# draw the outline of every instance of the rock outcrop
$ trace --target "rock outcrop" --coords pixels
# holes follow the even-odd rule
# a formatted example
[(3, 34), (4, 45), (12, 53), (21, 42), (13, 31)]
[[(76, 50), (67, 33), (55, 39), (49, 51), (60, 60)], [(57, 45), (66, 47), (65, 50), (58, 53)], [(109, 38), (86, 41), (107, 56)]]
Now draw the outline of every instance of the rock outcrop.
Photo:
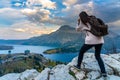
[[(66, 65), (63, 64), (59, 65), (56, 66), (51, 69), (50, 68), (46, 68), (40, 73), (33, 69), (34, 70), (27, 70), (21, 73), (13, 73), (5, 75), (1, 77), (0, 76), (0, 80), (103, 80), (103, 78), (102, 78), (98, 64), (95, 58), (93, 53), (86, 53), (84, 57), (83, 62), (81, 66), (82, 69), (79, 71), (75, 71), (71, 68), (69, 68), (73, 65), (76, 65), (77, 59), (77, 57), (74, 58), (71, 62)], [(109, 80), (120, 80), (120, 54), (111, 54), (107, 55), (103, 54), (101, 56), (105, 64), (106, 69), (108, 74)]]

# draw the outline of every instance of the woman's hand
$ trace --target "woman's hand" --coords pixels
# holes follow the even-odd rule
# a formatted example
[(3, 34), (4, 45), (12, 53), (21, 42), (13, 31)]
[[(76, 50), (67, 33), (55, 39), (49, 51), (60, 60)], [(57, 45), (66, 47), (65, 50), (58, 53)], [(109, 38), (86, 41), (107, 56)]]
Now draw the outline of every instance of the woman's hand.
[(78, 26), (80, 23), (80, 17), (78, 20)]
[(76, 28), (76, 31), (79, 32), (82, 30), (80, 28)]

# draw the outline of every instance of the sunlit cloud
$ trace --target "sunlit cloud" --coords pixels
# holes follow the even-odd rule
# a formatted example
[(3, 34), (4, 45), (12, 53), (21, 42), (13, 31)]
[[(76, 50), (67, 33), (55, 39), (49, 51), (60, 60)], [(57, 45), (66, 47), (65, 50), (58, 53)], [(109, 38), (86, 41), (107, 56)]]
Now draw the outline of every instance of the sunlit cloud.
[(32, 22), (39, 23), (49, 20), (50, 16), (50, 14), (51, 14), (49, 10), (44, 9), (40, 9), (36, 8), (38, 9), (25, 9), (21, 10), (22, 13), (27, 16), (28, 20), (30, 20)]
[(26, 39), (30, 38), (34, 36), (39, 36), (43, 34), (48, 34), (58, 29), (57, 27), (55, 28), (48, 27), (42, 24), (37, 25), (37, 24), (32, 23), (28, 21), (24, 21), (24, 22), (17, 23), (10, 26), (10, 28), (8, 27), (4, 27), (6, 28), (2, 27), (0, 30), (1, 35), (0, 33), (0, 39), (4, 38), (5, 39)]
[(112, 26), (115, 26), (120, 28), (120, 20), (117, 20), (117, 21), (109, 23), (108, 24)]
[(73, 5), (78, 1), (76, 0), (64, 0), (63, 3), (63, 4), (67, 6), (67, 7)]
[[(42, 24), (37, 25), (37, 24), (29, 22), (30, 21), (23, 21), (25, 22), (17, 23), (11, 26), (13, 31), (21, 33), (21, 32), (24, 33), (28, 33), (33, 35), (37, 35), (48, 34), (58, 29), (56, 28), (47, 27), (46, 25)], [(22, 26), (21, 27), (21, 25), (22, 25)]]
[(37, 12), (37, 10), (35, 9), (31, 9), (28, 8), (21, 10), (21, 12), (27, 15), (30, 15), (38, 13)]
[(18, 28), (13, 30), (16, 30), (14, 31), (21, 32), (26, 32), (26, 30), (24, 29)]
[(14, 5), (17, 7), (23, 5), (20, 3), (15, 3)]
[(51, 1), (52, 0), (27, 0), (27, 6), (29, 7), (34, 6), (38, 6), (44, 8), (52, 9), (56, 9), (56, 3)]
[(109, 27), (110, 32), (111, 31), (115, 31), (113, 32), (116, 33), (120, 35), (119, 31), (120, 33), (120, 20), (118, 20), (113, 22), (107, 23)]

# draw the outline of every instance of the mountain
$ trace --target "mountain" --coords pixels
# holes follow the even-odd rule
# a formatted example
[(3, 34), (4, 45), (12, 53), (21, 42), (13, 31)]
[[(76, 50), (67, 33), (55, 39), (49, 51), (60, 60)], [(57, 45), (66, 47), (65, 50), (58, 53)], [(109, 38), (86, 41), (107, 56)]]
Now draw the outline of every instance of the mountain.
[[(54, 53), (59, 52), (74, 52), (79, 51), (80, 48), (84, 42), (84, 37), (86, 36), (82, 34), (84, 33), (76, 32), (75, 28), (68, 26), (70, 25), (65, 25), (63, 26), (62, 26), (56, 31), (50, 34), (45, 35), (31, 38), (32, 39), (29, 39), (24, 42), (23, 43), (23, 44), (38, 45), (53, 46), (58, 47), (58, 48), (50, 50), (44, 52), (56, 52)], [(120, 35), (117, 34), (111, 30), (110, 29), (109, 33), (110, 34), (104, 37), (105, 41), (105, 45), (104, 43), (103, 48), (104, 52), (102, 53), (115, 53), (120, 52), (120, 42), (119, 44), (120, 39)]]
[[(22, 80), (104, 80), (102, 76), (101, 75), (99, 67), (94, 56), (94, 54), (90, 53), (86, 53), (84, 57), (83, 62), (81, 66), (81, 70), (79, 71), (78, 71), (72, 67), (70, 66), (76, 65), (77, 59), (77, 57), (76, 57), (69, 63), (65, 65), (66, 64), (60, 64), (52, 68), (46, 68), (41, 72), (40, 73), (34, 69), (27, 70), (21, 73), (10, 73), (5, 75), (1, 77), (0, 76), (0, 80), (19, 80), (17, 79)], [(120, 80), (120, 53), (118, 54), (111, 54), (107, 55), (103, 54), (100, 56), (103, 58), (105, 65), (105, 66), (108, 76), (109, 79), (107, 80)]]
[(9, 44), (22, 44), (25, 40), (26, 42), (26, 39), (20, 40), (8, 40), (0, 39), (0, 45)]
[(58, 47), (63, 46), (61, 47), (66, 46), (77, 42), (81, 43), (82, 42), (83, 44), (83, 39), (81, 34), (76, 32), (75, 29), (76, 28), (73, 28), (67, 25), (63, 25), (65, 26), (62, 26), (56, 31), (52, 33), (40, 36), (31, 38), (22, 43), (22, 44), (37, 45), (53, 46), (60, 46)]
[[(84, 42), (84, 37), (86, 36), (82, 34), (84, 33), (76, 32), (75, 28), (71, 27), (68, 25), (64, 25), (62, 26), (56, 31), (49, 34), (41, 35), (42, 36), (33, 37), (29, 39), (23, 40), (8, 40), (4, 41), (0, 40), (1, 43), (5, 43), (5, 42), (13, 44), (17, 44), (32, 45), (50, 46), (53, 46), (58, 47), (56, 51), (61, 52), (66, 52), (64, 51), (73, 52), (79, 51), (80, 48)], [(120, 52), (120, 35), (117, 34), (111, 30), (110, 29), (109, 33), (110, 34), (104, 37), (105, 39), (105, 44), (103, 45), (103, 49), (105, 53), (113, 53)], [(61, 48), (61, 51), (57, 50), (60, 48)]]

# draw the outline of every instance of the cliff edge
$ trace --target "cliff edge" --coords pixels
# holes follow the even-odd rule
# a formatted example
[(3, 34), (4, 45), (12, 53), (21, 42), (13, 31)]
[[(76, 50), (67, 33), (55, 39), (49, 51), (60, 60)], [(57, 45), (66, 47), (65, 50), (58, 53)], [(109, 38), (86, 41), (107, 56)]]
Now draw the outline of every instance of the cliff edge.
[[(27, 70), (21, 73), (13, 73), (7, 74), (1, 77), (0, 76), (0, 80), (103, 80), (102, 76), (101, 76), (99, 67), (97, 62), (95, 58), (93, 53), (86, 53), (84, 57), (83, 62), (81, 66), (82, 70), (78, 71), (75, 71), (69, 67), (73, 66), (71, 65), (76, 65), (77, 59), (77, 57), (74, 58), (71, 62), (66, 65), (63, 64), (55, 66), (56, 67), (50, 68), (46, 68), (40, 73), (35, 70), (36, 69)], [(104, 61), (106, 69), (108, 74), (109, 80), (120, 80), (120, 54), (108, 54), (110, 55), (101, 54), (102, 58)]]

